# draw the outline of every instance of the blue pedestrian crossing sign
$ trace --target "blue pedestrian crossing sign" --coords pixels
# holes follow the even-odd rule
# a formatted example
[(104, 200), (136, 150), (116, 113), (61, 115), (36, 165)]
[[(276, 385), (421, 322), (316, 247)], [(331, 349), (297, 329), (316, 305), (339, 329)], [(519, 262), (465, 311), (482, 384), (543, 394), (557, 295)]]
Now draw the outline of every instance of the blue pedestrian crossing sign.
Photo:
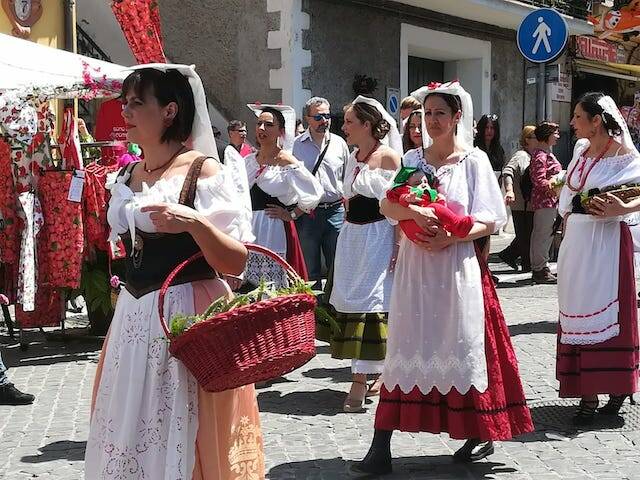
[(523, 56), (528, 60), (535, 63), (543, 63), (551, 61), (558, 57), (563, 51), (567, 45), (569, 30), (566, 20), (555, 10), (550, 8), (542, 8), (534, 11), (529, 14), (524, 18), (519, 27), (517, 33), (517, 41), (518, 47)]

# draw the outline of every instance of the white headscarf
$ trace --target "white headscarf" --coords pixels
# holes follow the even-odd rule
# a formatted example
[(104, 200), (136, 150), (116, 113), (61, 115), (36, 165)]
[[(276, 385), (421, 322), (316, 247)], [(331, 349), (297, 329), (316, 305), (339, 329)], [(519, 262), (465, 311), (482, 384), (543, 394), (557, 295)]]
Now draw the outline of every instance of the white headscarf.
[[(457, 127), (456, 139), (467, 148), (473, 148), (473, 106), (471, 96), (460, 84), (457, 80), (441, 84), (433, 82), (426, 86), (422, 87), (411, 93), (411, 95), (423, 104), (428, 94), (437, 93), (455, 95), (459, 97), (461, 101), (462, 115)], [(423, 115), (423, 128), (422, 130), (423, 144), (425, 148), (431, 145), (432, 141), (427, 132)]]
[(291, 152), (295, 138), (296, 112), (292, 107), (285, 105), (253, 103), (255, 104), (247, 104), (247, 107), (251, 109), (258, 118), (265, 108), (270, 108), (279, 111), (283, 114), (285, 122), (285, 131), (284, 136), (281, 137), (281, 147), (283, 150)]
[(191, 87), (194, 99), (195, 109), (195, 113), (190, 137), (186, 143), (192, 148), (202, 153), (207, 156), (219, 160), (217, 149), (210, 119), (207, 107), (207, 102), (203, 84), (193, 65), (169, 64), (158, 63), (154, 64), (144, 64), (131, 67), (131, 70), (138, 70), (146, 68), (151, 68), (165, 72), (171, 69), (175, 69), (187, 78)]
[(598, 100), (598, 104), (602, 107), (605, 112), (611, 115), (621, 128), (621, 135), (617, 135), (613, 138), (630, 150), (638, 152), (634, 144), (627, 124), (619, 110), (618, 106), (610, 96), (604, 96)]
[(375, 108), (390, 125), (390, 130), (385, 137), (381, 139), (381, 143), (388, 146), (401, 155), (403, 154), (402, 138), (398, 130), (395, 119), (390, 115), (378, 101), (372, 98), (360, 95), (352, 102), (353, 104), (360, 103), (365, 103)]

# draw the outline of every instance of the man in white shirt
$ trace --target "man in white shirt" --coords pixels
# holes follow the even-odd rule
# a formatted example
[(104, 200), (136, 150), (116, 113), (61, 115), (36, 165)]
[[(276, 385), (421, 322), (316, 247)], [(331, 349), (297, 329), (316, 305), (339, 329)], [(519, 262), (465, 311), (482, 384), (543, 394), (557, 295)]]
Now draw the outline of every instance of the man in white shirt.
[(345, 211), (342, 201), (343, 197), (342, 184), (345, 166), (349, 156), (349, 151), (346, 143), (340, 136), (330, 133), (329, 129), (331, 124), (330, 105), (326, 98), (314, 97), (306, 102), (303, 113), (308, 129), (295, 140), (292, 153), (317, 178), (324, 190), (324, 194), (318, 207), (309, 214), (303, 214), (295, 220), (310, 280), (317, 281), (316, 288), (318, 288), (321, 278), (321, 256), (324, 255), (327, 267), (332, 268), (338, 235), (344, 221)]

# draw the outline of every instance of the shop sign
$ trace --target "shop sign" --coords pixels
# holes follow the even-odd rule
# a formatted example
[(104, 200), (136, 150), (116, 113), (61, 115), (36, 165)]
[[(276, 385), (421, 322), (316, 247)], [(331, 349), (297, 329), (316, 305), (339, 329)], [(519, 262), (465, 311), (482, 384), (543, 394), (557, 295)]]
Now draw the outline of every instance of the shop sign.
[(550, 96), (553, 101), (564, 102), (571, 102), (571, 77), (568, 73), (560, 72), (559, 77), (557, 82), (550, 83), (548, 90)]
[(619, 58), (619, 50), (617, 46), (610, 42), (593, 37), (587, 36), (576, 36), (576, 53), (578, 57), (590, 60), (614, 63), (624, 63), (624, 58)]

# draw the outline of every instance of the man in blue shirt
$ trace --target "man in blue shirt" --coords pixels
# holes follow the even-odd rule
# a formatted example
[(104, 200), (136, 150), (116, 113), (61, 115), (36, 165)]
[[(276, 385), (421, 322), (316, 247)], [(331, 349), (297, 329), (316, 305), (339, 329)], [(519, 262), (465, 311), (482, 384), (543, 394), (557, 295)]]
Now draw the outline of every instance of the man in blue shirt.
[(324, 194), (318, 207), (309, 214), (303, 214), (295, 220), (310, 280), (317, 281), (315, 289), (320, 287), (321, 273), (321, 258), (323, 254), (328, 270), (332, 267), (334, 259), (338, 234), (344, 221), (345, 212), (342, 200), (343, 196), (342, 183), (345, 168), (349, 155), (347, 144), (340, 136), (330, 133), (331, 118), (329, 101), (320, 97), (314, 97), (306, 102), (303, 113), (308, 129), (294, 141), (293, 154), (309, 171), (313, 173), (324, 189)]

